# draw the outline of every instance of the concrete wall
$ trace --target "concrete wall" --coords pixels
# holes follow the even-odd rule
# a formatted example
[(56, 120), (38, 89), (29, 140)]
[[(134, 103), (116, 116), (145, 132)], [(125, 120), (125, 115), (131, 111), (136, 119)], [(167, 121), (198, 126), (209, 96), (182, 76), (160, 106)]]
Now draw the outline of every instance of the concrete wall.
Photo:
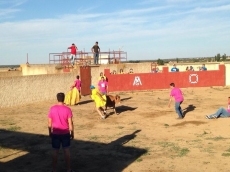
[(226, 68), (226, 85), (229, 86), (230, 84), (230, 63), (227, 63), (225, 64)]
[(62, 92), (66, 93), (69, 89), (71, 85), (72, 85), (76, 75), (76, 73), (68, 73), (64, 74), (60, 74), (44, 75), (24, 76), (10, 77), (1, 78), (0, 81), (0, 98), (1, 96), (0, 103), (0, 107), (8, 107), (18, 105), (27, 104), (33, 102), (37, 102), (47, 100), (53, 100), (58, 92)]
[[(47, 100), (54, 100), (57, 92), (67, 92), (70, 86), (73, 82), (77, 74), (80, 74), (80, 70), (77, 66), (68, 73), (66, 73), (61, 69), (60, 71), (54, 68), (58, 65), (51, 64), (53, 65), (29, 65), (31, 66), (21, 65), (23, 71), (21, 72), (12, 73), (16, 71), (10, 71), (5, 73), (1, 72), (0, 77), (0, 107), (7, 107), (17, 105), (25, 104), (33, 102), (37, 102)], [(134, 73), (150, 73), (151, 69), (151, 63), (127, 63), (123, 64), (115, 64), (96, 66), (91, 67), (91, 78), (92, 84), (97, 85), (100, 72), (104, 72), (104, 69), (110, 69), (110, 71), (116, 70), (118, 73), (120, 69), (123, 69), (125, 73), (129, 73), (128, 72), (131, 67), (134, 71)], [(226, 71), (225, 75), (226, 85), (230, 85), (230, 63), (225, 63)], [(210, 70), (219, 70), (218, 63), (206, 63), (206, 67)], [(196, 63), (194, 64), (177, 64), (181, 71), (185, 70), (186, 66), (190, 65), (197, 66), (201, 66), (203, 63)], [(171, 65), (167, 65), (169, 70), (171, 69)], [(162, 66), (159, 66), (160, 70), (162, 70)]]

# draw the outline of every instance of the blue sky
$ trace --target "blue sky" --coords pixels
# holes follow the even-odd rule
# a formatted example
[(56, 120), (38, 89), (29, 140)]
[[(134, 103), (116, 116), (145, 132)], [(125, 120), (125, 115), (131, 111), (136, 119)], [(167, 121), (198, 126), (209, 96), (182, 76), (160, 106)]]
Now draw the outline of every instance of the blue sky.
[(102, 52), (120, 49), (128, 53), (128, 60), (149, 59), (184, 57), (200, 57), (215, 56), (217, 53), (230, 55), (230, 0), (118, 0), (114, 1), (110, 0), (50, 0), (0, 0), (0, 65), (19, 64), (26, 63), (26, 56), (28, 52), (30, 64), (44, 64), (49, 63), (49, 53), (58, 53), (65, 52), (72, 43), (76, 44), (79, 50), (89, 51), (97, 40)]

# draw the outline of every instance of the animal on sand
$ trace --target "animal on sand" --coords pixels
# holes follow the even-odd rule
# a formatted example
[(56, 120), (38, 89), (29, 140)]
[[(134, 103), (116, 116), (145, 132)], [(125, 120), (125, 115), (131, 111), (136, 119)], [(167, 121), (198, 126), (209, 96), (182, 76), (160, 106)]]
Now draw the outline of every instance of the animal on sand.
[(115, 105), (120, 103), (121, 101), (120, 96), (118, 95), (115, 96), (111, 95), (106, 95), (106, 100), (105, 109), (106, 111), (108, 106), (109, 107), (113, 109), (115, 114), (117, 114)]

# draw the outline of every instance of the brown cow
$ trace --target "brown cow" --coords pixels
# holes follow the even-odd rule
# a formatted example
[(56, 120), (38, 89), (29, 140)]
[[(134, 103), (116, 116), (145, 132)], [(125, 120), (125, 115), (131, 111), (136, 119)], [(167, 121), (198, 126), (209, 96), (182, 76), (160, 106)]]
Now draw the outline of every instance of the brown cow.
[(105, 109), (104, 113), (106, 113), (107, 107), (111, 107), (114, 111), (115, 114), (118, 114), (116, 113), (115, 104), (121, 103), (120, 102), (121, 100), (119, 95), (114, 96), (112, 95), (106, 95), (106, 102)]

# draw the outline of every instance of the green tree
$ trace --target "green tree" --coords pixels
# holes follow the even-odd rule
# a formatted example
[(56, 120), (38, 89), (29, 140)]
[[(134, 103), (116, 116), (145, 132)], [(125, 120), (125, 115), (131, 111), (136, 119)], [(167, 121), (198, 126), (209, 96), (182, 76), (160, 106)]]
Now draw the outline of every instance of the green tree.
[(221, 55), (218, 53), (215, 57), (215, 61), (219, 62), (221, 58)]
[(180, 59), (176, 58), (177, 63), (180, 61), (178, 60)]
[(164, 65), (164, 61), (160, 59), (158, 59), (157, 62), (158, 65)]
[(225, 53), (222, 57), (222, 60), (225, 61), (226, 61), (227, 57)]

